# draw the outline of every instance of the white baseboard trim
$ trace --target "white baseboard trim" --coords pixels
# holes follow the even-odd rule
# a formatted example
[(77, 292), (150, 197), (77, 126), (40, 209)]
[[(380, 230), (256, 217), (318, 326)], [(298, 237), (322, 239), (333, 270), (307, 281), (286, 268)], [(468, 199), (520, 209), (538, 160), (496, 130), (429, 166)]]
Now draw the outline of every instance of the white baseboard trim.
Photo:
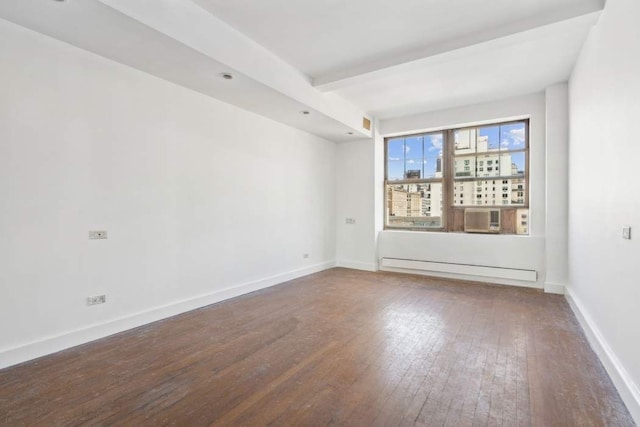
[(613, 382), (626, 406), (637, 425), (640, 425), (640, 390), (610, 347), (595, 323), (580, 301), (568, 286), (565, 293), (565, 297), (581, 325), (592, 348), (599, 358)]
[(337, 267), (342, 267), (352, 269), (368, 271), (374, 272), (378, 270), (375, 262), (369, 263), (357, 261), (343, 260), (338, 260), (337, 263)]
[(544, 287), (544, 292), (547, 293), (563, 295), (565, 294), (565, 285), (563, 284), (549, 282), (545, 282)]
[(336, 266), (336, 261), (328, 261), (307, 267), (272, 276), (262, 279), (233, 286), (207, 294), (190, 298), (111, 320), (103, 323), (95, 324), (11, 348), (0, 350), (0, 369), (14, 365), (63, 350), (156, 321), (225, 300), (272, 286), (291, 280), (328, 269)]

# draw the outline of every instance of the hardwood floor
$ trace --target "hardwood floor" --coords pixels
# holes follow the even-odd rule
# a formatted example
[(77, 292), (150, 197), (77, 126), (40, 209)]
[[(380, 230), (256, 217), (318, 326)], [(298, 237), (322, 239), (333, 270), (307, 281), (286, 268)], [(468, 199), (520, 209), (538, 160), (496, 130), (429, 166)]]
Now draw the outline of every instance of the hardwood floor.
[(371, 273), (336, 268), (194, 311), (0, 371), (0, 424), (5, 425), (283, 425), (323, 425), (384, 426), (407, 425), (449, 426), (494, 425), (517, 426), (630, 426), (634, 423), (563, 298), (527, 289), (462, 282), (390, 273)]

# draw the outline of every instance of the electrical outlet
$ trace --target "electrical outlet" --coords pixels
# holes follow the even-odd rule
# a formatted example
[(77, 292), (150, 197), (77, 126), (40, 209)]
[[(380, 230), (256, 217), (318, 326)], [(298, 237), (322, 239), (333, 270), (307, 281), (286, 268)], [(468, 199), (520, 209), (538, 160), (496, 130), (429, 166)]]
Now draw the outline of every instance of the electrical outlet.
[(308, 253), (304, 253), (303, 256), (303, 258), (307, 259), (309, 258), (309, 254)]
[(99, 295), (97, 296), (87, 297), (86, 303), (88, 306), (106, 303), (106, 295)]
[(346, 224), (347, 224), (351, 225), (356, 223), (356, 220), (353, 218), (346, 218)]
[(107, 239), (107, 231), (105, 230), (91, 230), (93, 231), (89, 231), (89, 239)]
[(623, 239), (631, 239), (631, 227), (623, 227)]

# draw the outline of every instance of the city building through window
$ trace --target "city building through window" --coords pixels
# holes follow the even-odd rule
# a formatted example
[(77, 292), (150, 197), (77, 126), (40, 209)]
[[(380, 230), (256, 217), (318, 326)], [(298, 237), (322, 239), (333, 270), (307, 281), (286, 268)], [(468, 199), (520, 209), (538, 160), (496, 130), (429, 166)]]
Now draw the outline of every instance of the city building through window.
[(390, 137), (385, 139), (385, 227), (395, 229), (464, 231), (464, 212), (465, 208), (478, 207), (501, 210), (500, 234), (528, 234), (529, 184), (528, 180), (529, 138), (529, 120), (515, 121), (396, 137)]

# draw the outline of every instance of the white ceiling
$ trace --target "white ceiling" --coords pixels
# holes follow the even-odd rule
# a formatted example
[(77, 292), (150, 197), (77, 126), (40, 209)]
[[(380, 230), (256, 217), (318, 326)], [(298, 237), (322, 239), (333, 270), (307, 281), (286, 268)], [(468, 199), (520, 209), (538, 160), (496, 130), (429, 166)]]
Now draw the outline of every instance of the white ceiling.
[(396, 1), (376, 0), (194, 0), (198, 4), (262, 45), (317, 81), (328, 81), (332, 76), (349, 75), (356, 69), (358, 74), (385, 66), (394, 65), (449, 49), (459, 41), (468, 44), (514, 33), (602, 9), (604, 0), (400, 0)]
[[(371, 135), (360, 126), (363, 115), (386, 118), (476, 103), (542, 90), (550, 84), (567, 80), (586, 35), (604, 6), (604, 0), (367, 0), (73, 0), (62, 3), (54, 0), (1, 0), (0, 17), (246, 109), (336, 141)], [(221, 71), (233, 71), (238, 78), (230, 84), (218, 78)], [(301, 118), (302, 108), (313, 113)]]

